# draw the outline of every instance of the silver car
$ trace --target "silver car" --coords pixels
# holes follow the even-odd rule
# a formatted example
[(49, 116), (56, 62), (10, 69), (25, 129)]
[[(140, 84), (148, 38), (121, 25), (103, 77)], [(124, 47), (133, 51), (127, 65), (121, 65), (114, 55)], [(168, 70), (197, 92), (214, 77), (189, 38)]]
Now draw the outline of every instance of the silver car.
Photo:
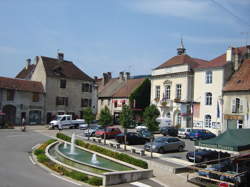
[[(177, 138), (171, 137), (158, 137), (160, 138), (156, 138), (152, 143), (152, 149), (153, 152), (157, 152), (162, 154), (168, 151), (176, 151), (176, 150), (180, 152), (183, 151), (183, 150), (185, 146), (185, 142), (184, 142)], [(144, 145), (144, 149), (148, 151), (150, 151), (151, 149), (151, 143), (147, 143)]]

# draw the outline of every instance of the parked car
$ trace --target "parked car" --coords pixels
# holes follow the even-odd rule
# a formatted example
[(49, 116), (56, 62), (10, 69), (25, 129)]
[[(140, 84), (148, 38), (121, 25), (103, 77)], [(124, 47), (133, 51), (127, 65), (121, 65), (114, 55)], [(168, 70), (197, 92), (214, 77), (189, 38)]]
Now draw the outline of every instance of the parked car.
[(65, 115), (57, 115), (55, 119), (50, 122), (49, 125), (51, 129), (58, 128), (58, 129), (69, 128), (78, 128), (80, 124), (86, 123), (84, 119), (78, 119), (74, 120), (72, 119), (72, 115), (68, 115), (64, 114)]
[(84, 130), (84, 135), (87, 136), (94, 136), (96, 131), (103, 128), (104, 127), (102, 127), (99, 125), (91, 125), (89, 129)]
[(222, 158), (231, 156), (227, 153), (220, 153), (220, 156), (218, 152), (209, 150), (204, 150), (198, 149), (194, 151), (192, 151), (187, 153), (186, 156), (187, 160), (191, 161), (189, 162), (193, 162), (195, 161), (197, 163), (204, 162), (206, 161), (218, 159), (219, 157)]
[(165, 136), (168, 135), (173, 136), (177, 136), (178, 134), (178, 129), (172, 126), (165, 126), (160, 128), (160, 133)]
[(104, 134), (106, 134), (106, 138), (113, 138), (117, 135), (121, 133), (121, 130), (118, 128), (112, 127), (108, 127), (107, 126), (106, 131), (105, 133), (104, 128), (100, 129), (99, 129), (95, 132), (95, 136), (98, 137), (104, 138)]
[[(162, 154), (166, 152), (167, 151), (175, 151), (175, 150), (179, 151), (183, 151), (183, 150), (185, 146), (185, 142), (184, 142), (177, 138), (173, 137), (158, 137), (160, 138), (156, 138), (152, 143), (152, 150), (154, 152), (158, 152)], [(151, 149), (151, 143), (147, 143), (144, 145), (144, 149), (148, 151), (150, 151)]]
[(189, 135), (192, 129), (190, 128), (182, 128), (178, 129), (178, 137), (181, 138), (189, 138)]
[[(127, 134), (127, 138), (126, 138), (128, 146), (129, 145), (138, 145), (145, 144), (145, 143), (150, 141), (150, 138), (148, 137), (143, 136), (141, 133), (133, 132), (128, 132)], [(124, 133), (120, 133), (122, 134), (118, 134), (115, 138), (115, 140), (119, 143), (125, 144), (124, 143)]]
[(145, 129), (140, 129), (142, 130), (138, 131), (138, 134), (143, 137), (149, 140), (150, 141), (152, 139), (154, 139), (154, 136), (149, 130)]
[(143, 129), (145, 130), (149, 129), (143, 124), (139, 124), (141, 125), (137, 125), (135, 128), (137, 132)]
[(204, 129), (194, 129), (190, 132), (189, 137), (189, 139), (192, 140), (200, 140), (212, 138), (216, 136), (216, 135), (209, 131)]
[[(82, 130), (84, 130), (88, 128), (88, 124), (86, 122), (84, 123), (79, 125), (79, 129)], [(97, 121), (98, 122), (99, 121), (95, 120), (91, 122), (93, 123), (89, 124), (89, 127), (98, 125)]]

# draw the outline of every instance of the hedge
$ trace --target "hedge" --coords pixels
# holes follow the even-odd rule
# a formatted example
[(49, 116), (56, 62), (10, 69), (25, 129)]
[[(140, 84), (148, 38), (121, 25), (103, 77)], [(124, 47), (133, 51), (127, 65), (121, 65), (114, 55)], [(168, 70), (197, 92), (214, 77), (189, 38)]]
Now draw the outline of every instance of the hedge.
[[(99, 153), (105, 155), (128, 163), (145, 169), (148, 169), (148, 165), (145, 161), (137, 159), (126, 154), (113, 151), (110, 150), (97, 145), (87, 143), (81, 140), (77, 139), (75, 141), (76, 146), (77, 145), (85, 148)], [(72, 139), (68, 136), (62, 133), (57, 133), (57, 138), (70, 142), (71, 140)]]
[(34, 153), (37, 157), (37, 160), (48, 167), (49, 168), (61, 174), (69, 177), (73, 179), (81, 181), (89, 184), (98, 186), (102, 185), (102, 178), (89, 176), (83, 173), (76, 171), (68, 169), (62, 166), (51, 161), (45, 154), (45, 150), (48, 145), (56, 141), (56, 140), (51, 139), (44, 143), (35, 150), (34, 149)]

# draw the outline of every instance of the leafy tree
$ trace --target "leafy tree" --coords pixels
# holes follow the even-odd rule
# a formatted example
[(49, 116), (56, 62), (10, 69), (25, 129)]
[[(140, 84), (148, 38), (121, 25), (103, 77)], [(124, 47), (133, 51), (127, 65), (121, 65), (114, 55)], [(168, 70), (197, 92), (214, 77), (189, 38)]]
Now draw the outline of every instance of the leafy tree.
[[(149, 131), (153, 132), (159, 129), (159, 122), (156, 121), (156, 119), (160, 114), (159, 110), (157, 109), (156, 105), (152, 105), (148, 106), (145, 110), (143, 114), (145, 124), (147, 127)], [(151, 158), (152, 156), (152, 141), (153, 141), (151, 138)]]
[(119, 120), (121, 125), (124, 129), (124, 150), (126, 150), (127, 136), (127, 128), (128, 128), (132, 125), (133, 121), (133, 116), (132, 111), (128, 105), (123, 105), (121, 115), (120, 113)]
[[(88, 133), (89, 135), (89, 127), (91, 123), (92, 123), (95, 118), (95, 117), (94, 113), (93, 113), (91, 108), (89, 107), (85, 109), (84, 108), (83, 113), (84, 119), (88, 126), (87, 129), (88, 129)], [(89, 136), (88, 135), (88, 140), (89, 140)]]
[(108, 107), (106, 105), (105, 108), (101, 110), (99, 118), (99, 123), (103, 128), (104, 126), (104, 144), (106, 144), (106, 127), (112, 123), (112, 116)]

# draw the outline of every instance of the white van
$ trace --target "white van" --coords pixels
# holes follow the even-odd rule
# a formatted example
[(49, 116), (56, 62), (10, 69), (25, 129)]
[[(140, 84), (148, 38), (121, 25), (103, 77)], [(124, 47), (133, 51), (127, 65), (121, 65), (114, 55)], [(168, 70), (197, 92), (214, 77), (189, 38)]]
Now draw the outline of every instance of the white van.
[(189, 138), (189, 133), (191, 132), (192, 128), (182, 128), (178, 129), (178, 137), (181, 138)]

